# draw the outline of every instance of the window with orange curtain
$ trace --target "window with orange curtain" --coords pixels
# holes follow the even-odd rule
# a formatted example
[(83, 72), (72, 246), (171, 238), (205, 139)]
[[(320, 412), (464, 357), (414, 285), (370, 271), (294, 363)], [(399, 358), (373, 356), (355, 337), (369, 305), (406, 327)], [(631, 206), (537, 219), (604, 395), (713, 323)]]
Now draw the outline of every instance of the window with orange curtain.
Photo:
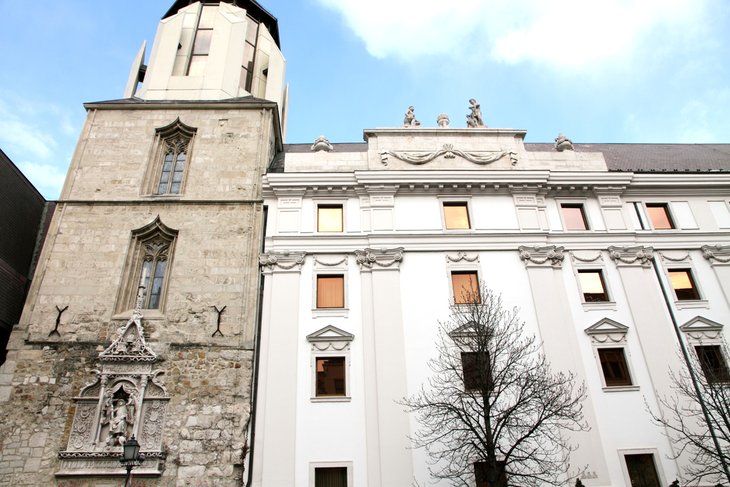
[(318, 205), (317, 210), (317, 232), (343, 232), (343, 205), (329, 205)]
[(466, 202), (444, 202), (443, 205), (445, 228), (451, 230), (470, 229), (470, 222), (467, 204)]
[(453, 271), (451, 274), (454, 297), (454, 304), (473, 304), (480, 303), (479, 285), (477, 271)]
[(317, 278), (317, 293), (316, 304), (317, 308), (344, 308), (344, 275), (319, 275)]

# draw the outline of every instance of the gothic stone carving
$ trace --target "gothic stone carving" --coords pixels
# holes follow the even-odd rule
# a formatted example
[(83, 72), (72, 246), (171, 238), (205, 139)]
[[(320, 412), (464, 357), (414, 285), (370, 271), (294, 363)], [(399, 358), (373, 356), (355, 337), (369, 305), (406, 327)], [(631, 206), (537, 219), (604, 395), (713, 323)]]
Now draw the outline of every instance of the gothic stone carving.
[(543, 247), (531, 247), (521, 246), (518, 248), (520, 259), (524, 262), (526, 266), (542, 266), (547, 265), (556, 268), (561, 267), (564, 257), (564, 247), (549, 246)]
[(57, 475), (119, 475), (123, 471), (118, 461), (124, 442), (133, 435), (137, 438), (148, 460), (142, 470), (148, 474), (160, 474), (160, 461), (164, 456), (162, 449), (162, 433), (166, 409), (169, 398), (164, 386), (156, 381), (162, 371), (152, 369), (158, 357), (145, 342), (140, 304), (142, 298), (138, 298), (136, 308), (131, 319), (120, 329), (116, 338), (99, 356), (100, 367), (95, 380), (81, 390), (77, 398), (74, 417), (66, 450), (59, 453), (61, 468)]

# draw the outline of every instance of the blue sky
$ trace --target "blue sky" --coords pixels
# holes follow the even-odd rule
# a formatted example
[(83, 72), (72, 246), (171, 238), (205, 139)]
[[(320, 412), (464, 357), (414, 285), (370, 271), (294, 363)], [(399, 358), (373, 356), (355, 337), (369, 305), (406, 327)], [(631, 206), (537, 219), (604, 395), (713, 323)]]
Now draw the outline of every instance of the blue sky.
[[(605, 142), (730, 143), (730, 2), (723, 0), (417, 0), (259, 0), (279, 20), (282, 48), (286, 57), (290, 99), (287, 143), (310, 142), (323, 133), (333, 142), (361, 141), (364, 128), (400, 126), (406, 107), (413, 105), (423, 126), (435, 126), (438, 113), (448, 113), (452, 127), (464, 127), (469, 97), (479, 99), (487, 126), (527, 129), (527, 142), (551, 142), (560, 131), (577, 143)], [(82, 102), (121, 98), (134, 55), (143, 40), (153, 41), (156, 25), (173, 0), (38, 0), (32, 1), (0, 0), (0, 146), (47, 198), (57, 198), (85, 116)]]

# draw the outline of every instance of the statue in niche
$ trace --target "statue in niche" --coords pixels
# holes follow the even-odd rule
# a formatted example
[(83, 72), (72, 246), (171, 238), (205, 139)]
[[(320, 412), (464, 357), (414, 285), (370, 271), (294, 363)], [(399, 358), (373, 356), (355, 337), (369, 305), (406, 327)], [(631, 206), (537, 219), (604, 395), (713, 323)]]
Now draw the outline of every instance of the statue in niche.
[(470, 112), (467, 116), (467, 127), (472, 128), (477, 128), (486, 127), (483, 120), (480, 105), (474, 98), (469, 100), (470, 108), (469, 106)]
[(409, 107), (404, 117), (404, 128), (408, 128), (417, 127), (421, 125), (419, 121), (415, 117), (414, 110), (415, 110), (413, 106), (409, 106)]
[(441, 113), (437, 118), (437, 123), (438, 127), (442, 128), (446, 128), (449, 127), (450, 120), (449, 119), (448, 115), (445, 113)]
[(574, 151), (573, 145), (571, 140), (566, 137), (563, 133), (559, 133), (558, 137), (555, 138), (555, 142), (554, 147), (556, 151), (562, 152), (566, 150)]
[(125, 393), (120, 389), (117, 393), (109, 396), (105, 402), (105, 407), (104, 416), (102, 420), (102, 425), (108, 425), (108, 431), (106, 441), (106, 446), (123, 446), (129, 436), (128, 431), (129, 427), (133, 425), (134, 421), (134, 407), (133, 398)]

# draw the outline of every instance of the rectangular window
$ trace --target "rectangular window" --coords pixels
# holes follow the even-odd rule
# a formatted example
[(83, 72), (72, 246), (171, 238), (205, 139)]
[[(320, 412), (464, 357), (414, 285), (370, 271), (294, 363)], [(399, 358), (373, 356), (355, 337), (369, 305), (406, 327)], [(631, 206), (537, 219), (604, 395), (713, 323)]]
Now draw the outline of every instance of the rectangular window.
[(316, 304), (317, 308), (344, 308), (344, 275), (317, 275), (317, 293)]
[(467, 204), (466, 202), (444, 202), (443, 204), (444, 220), (446, 229), (453, 230), (466, 229), (470, 229), (470, 222)]
[(585, 213), (584, 208), (582, 204), (561, 204), (561, 211), (566, 230), (585, 230), (589, 229), (588, 222)]
[(730, 382), (730, 375), (727, 364), (723, 355), (722, 348), (718, 345), (712, 345), (708, 346), (696, 346), (695, 349), (702, 369), (708, 383), (725, 383)]
[(451, 274), (454, 299), (454, 304), (476, 304), (480, 303), (479, 285), (477, 271), (453, 271)]
[(633, 385), (631, 379), (623, 348), (599, 348), (598, 352), (606, 387), (629, 386)]
[(579, 281), (584, 302), (605, 302), (609, 300), (601, 270), (579, 270), (578, 273)]
[(675, 227), (670, 215), (667, 203), (647, 203), (646, 207), (648, 215), (654, 229), (659, 230), (674, 229)]
[(492, 388), (492, 380), (490, 370), (489, 355), (485, 352), (461, 352), (461, 357), (463, 376), (464, 388), (466, 392), (478, 392), (482, 390), (490, 391)]
[(643, 210), (640, 202), (632, 202), (633, 207), (637, 218), (640, 229), (644, 230), (648, 229), (648, 226), (644, 216)]
[(316, 397), (342, 397), (346, 396), (345, 357), (316, 357)]
[[(487, 469), (487, 462), (476, 462), (473, 464), (476, 483), (476, 487), (490, 487), (490, 483), (488, 482)], [(505, 462), (498, 460), (497, 462), (497, 468), (499, 472), (499, 483), (502, 485), (507, 485), (507, 479), (505, 469)]]
[(661, 487), (658, 475), (652, 454), (627, 454), (624, 456), (628, 473), (632, 487)]
[(699, 293), (695, 284), (690, 270), (686, 269), (674, 269), (668, 271), (669, 278), (677, 300), (699, 300), (700, 298)]
[(317, 210), (317, 232), (343, 232), (343, 207), (340, 203), (339, 205), (318, 205)]
[(347, 467), (315, 467), (315, 487), (347, 487)]

